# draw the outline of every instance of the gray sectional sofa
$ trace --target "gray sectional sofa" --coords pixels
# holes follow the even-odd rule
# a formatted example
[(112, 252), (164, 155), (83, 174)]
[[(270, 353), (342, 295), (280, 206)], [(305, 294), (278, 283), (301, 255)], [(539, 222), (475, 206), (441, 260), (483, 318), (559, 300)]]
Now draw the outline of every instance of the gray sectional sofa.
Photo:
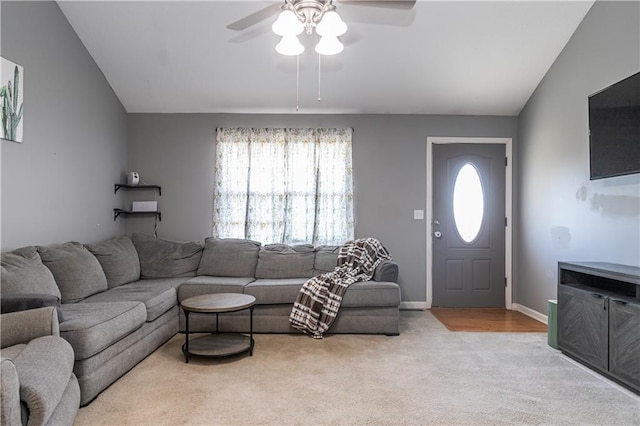
[[(288, 320), (292, 305), (302, 284), (310, 277), (333, 270), (337, 263), (338, 247), (266, 245), (247, 240), (206, 238), (204, 246), (193, 242), (183, 243), (163, 240), (144, 235), (136, 234), (87, 245), (73, 242), (47, 247), (26, 247), (2, 254), (2, 298), (34, 299), (57, 306), (59, 317), (59, 334), (72, 346), (75, 360), (73, 371), (79, 383), (81, 405), (87, 404), (102, 391), (179, 331), (184, 331), (184, 319), (178, 302), (195, 295), (226, 292), (251, 294), (257, 298), (254, 313), (254, 332), (283, 333), (295, 332)], [(353, 284), (346, 292), (342, 307), (330, 333), (398, 334), (400, 290), (397, 284), (398, 264), (386, 260), (376, 270), (372, 281)], [(220, 316), (220, 331), (248, 331), (248, 311)], [(214, 330), (215, 317), (192, 314), (190, 318), (190, 332), (205, 332)]]

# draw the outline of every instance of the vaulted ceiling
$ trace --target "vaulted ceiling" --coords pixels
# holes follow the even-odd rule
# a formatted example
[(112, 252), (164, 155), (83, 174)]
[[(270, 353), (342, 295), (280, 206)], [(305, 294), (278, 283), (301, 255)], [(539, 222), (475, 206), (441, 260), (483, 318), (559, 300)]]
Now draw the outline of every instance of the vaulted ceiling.
[[(382, 113), (417, 114), (517, 115), (592, 5), (593, 1), (419, 1), (410, 8), (388, 8), (378, 5), (335, 2), (338, 11), (350, 29), (341, 39), (346, 47), (341, 54), (323, 57), (318, 74), (318, 56), (312, 51), (317, 36), (299, 36), (307, 50), (299, 57), (299, 104), (301, 113)], [(275, 15), (240, 30), (238, 25), (270, 11), (276, 13), (279, 2), (247, 1), (68, 1), (59, 0), (58, 4), (128, 112), (225, 113), (295, 113), (296, 101), (296, 58), (281, 56), (273, 50), (279, 39), (271, 30)], [(320, 81), (321, 102), (317, 102)]]

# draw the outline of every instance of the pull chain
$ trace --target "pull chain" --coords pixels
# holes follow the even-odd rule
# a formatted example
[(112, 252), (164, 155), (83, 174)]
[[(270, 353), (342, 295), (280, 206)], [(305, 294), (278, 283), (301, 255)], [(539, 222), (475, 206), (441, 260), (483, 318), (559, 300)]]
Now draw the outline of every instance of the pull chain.
[(299, 55), (297, 55), (296, 58), (296, 111), (299, 111)]
[(318, 54), (318, 94), (317, 101), (320, 102), (321, 102), (321, 56), (322, 55)]

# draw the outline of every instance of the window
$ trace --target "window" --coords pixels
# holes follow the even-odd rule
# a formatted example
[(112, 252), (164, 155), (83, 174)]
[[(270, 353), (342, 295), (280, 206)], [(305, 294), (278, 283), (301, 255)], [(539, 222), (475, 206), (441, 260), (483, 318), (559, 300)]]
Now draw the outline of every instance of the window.
[(297, 244), (301, 243), (324, 244), (342, 244), (353, 238), (353, 197), (351, 149), (352, 129), (272, 129), (220, 128), (217, 132), (213, 220), (212, 235), (222, 238), (245, 238), (267, 243)]
[(478, 236), (481, 230), (484, 214), (484, 195), (480, 177), (478, 171), (474, 165), (470, 163), (465, 163), (458, 172), (454, 185), (453, 198), (453, 209), (455, 226), (460, 236), (464, 242), (469, 243), (473, 242)]

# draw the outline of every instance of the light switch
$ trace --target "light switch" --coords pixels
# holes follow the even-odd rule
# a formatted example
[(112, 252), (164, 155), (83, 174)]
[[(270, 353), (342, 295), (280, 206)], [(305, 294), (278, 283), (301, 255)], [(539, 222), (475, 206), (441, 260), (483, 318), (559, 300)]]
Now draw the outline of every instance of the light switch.
[(414, 220), (424, 220), (424, 210), (414, 210), (413, 215)]

